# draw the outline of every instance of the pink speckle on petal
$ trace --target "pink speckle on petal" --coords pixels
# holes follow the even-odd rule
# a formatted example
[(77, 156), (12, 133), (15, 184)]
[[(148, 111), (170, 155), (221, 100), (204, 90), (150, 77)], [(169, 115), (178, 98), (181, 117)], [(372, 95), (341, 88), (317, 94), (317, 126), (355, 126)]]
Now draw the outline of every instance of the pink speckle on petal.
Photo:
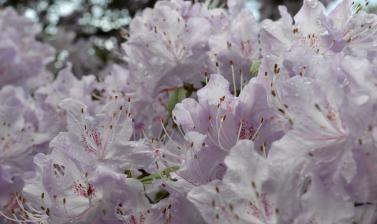
[(90, 184), (83, 184), (75, 182), (74, 186), (73, 187), (73, 192), (78, 195), (83, 197), (88, 198), (95, 196), (95, 191), (96, 191), (93, 185), (89, 183)]
[(89, 142), (91, 139), (94, 143), (96, 147), (101, 147), (102, 145), (101, 136), (97, 129), (90, 129), (92, 130), (87, 130), (86, 129), (85, 134), (82, 135), (81, 143), (82, 143), (85, 150), (86, 151), (91, 153), (95, 153), (97, 150), (97, 148), (95, 148), (90, 144), (89, 144), (87, 136), (89, 136), (90, 137)]
[(264, 211), (265, 215), (269, 220), (272, 216), (273, 212), (271, 204), (268, 199), (266, 194), (264, 193), (262, 193), (261, 196), (261, 201)]
[(249, 205), (247, 213), (257, 218), (260, 218), (261, 217), (260, 210), (251, 202), (249, 202)]
[(336, 121), (337, 116), (336, 115), (335, 111), (332, 109), (330, 109), (327, 114), (327, 118), (331, 121)]
[(254, 135), (256, 131), (254, 127), (255, 126), (249, 125), (248, 126), (248, 122), (243, 122), (238, 125), (241, 127), (240, 132), (239, 138), (242, 139), (251, 139)]

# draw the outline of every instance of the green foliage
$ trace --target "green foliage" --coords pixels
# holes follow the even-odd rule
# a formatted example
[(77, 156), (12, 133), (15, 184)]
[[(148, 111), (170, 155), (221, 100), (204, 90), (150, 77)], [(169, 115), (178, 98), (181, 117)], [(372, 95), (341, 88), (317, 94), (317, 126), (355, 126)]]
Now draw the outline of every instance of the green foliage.
[(151, 174), (147, 176), (142, 176), (141, 178), (137, 178), (144, 184), (151, 184), (153, 181), (154, 180), (165, 178), (170, 178), (170, 173), (177, 171), (180, 168), (177, 166), (172, 166), (174, 167), (169, 167), (159, 172), (152, 174)]
[(153, 202), (155, 204), (162, 200), (163, 199), (167, 198), (168, 196), (169, 198), (169, 192), (163, 190), (161, 191), (160, 191), (156, 194), (154, 199)]
[(184, 87), (180, 87), (169, 93), (169, 98), (167, 108), (168, 111), (170, 116), (172, 115), (172, 112), (176, 104), (181, 102), (181, 101), (187, 97), (187, 91)]
[(252, 77), (257, 75), (261, 64), (261, 60), (257, 60), (253, 62), (250, 68), (249, 73)]

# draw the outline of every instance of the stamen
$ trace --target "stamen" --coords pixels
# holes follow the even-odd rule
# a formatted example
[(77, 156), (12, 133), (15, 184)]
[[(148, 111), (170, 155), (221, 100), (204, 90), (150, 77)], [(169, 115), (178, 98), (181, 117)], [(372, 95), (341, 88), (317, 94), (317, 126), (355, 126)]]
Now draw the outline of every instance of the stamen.
[(234, 96), (237, 96), (237, 91), (236, 87), (235, 74), (233, 62), (231, 59), (230, 63), (232, 75), (233, 85), (234, 92)]
[(175, 142), (169, 134), (165, 127), (164, 122), (163, 124), (163, 119), (161, 118), (160, 120), (162, 129), (164, 134), (165, 134), (166, 138), (167, 136), (171, 142), (178, 146), (179, 146), (181, 145), (176, 142), (176, 140)]
[(240, 91), (242, 91), (243, 87), (243, 73), (241, 68), (240, 70)]
[(262, 127), (264, 123), (264, 119), (262, 117), (260, 124), (256, 130), (254, 134), (251, 139), (253, 140), (251, 141), (255, 141), (256, 138), (259, 133), (259, 132)]

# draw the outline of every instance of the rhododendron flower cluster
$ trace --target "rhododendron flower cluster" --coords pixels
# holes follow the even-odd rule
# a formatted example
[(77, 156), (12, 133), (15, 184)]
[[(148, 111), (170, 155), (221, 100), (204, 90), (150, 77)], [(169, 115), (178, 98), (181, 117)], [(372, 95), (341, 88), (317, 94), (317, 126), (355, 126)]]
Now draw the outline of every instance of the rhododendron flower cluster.
[(294, 16), (288, 15), (286, 7), (280, 6), (281, 19), (256, 21), (243, 0), (229, 0), (226, 8), (217, 8), (209, 3), (196, 3), (180, 0), (164, 0), (138, 14), (131, 22), (128, 36), (122, 46), (126, 65), (113, 64), (99, 75), (87, 75), (79, 79), (73, 75), (69, 64), (56, 75), (45, 67), (54, 60), (54, 48), (36, 39), (41, 28), (19, 15), (11, 7), (0, 11), (0, 170), (0, 223), (80, 224), (85, 223), (164, 224), (234, 224), (377, 224), (377, 15), (367, 13), (359, 3), (343, 0), (329, 14), (318, 0), (304, 0), (301, 10)]

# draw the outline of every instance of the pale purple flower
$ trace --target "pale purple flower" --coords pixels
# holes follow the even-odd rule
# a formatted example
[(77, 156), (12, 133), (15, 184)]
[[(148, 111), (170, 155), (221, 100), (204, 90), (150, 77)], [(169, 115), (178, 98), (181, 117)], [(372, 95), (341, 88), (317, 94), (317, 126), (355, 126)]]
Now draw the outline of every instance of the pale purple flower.
[(72, 74), (70, 64), (68, 67), (59, 72), (56, 79), (52, 82), (37, 89), (37, 90), (34, 94), (38, 111), (38, 117), (40, 121), (40, 130), (50, 135), (51, 138), (55, 137), (59, 132), (66, 130), (66, 117), (62, 108), (60, 108), (59, 103), (66, 98), (73, 98), (84, 102), (89, 107), (90, 111), (94, 111), (97, 105), (97, 104), (93, 99), (93, 92), (99, 84), (96, 81), (95, 76), (85, 76), (80, 80)]
[[(53, 141), (56, 148), (60, 148), (65, 151), (76, 159), (81, 163), (89, 166), (97, 161), (104, 163), (116, 170), (121, 172), (127, 169), (147, 166), (152, 161), (153, 155), (152, 150), (143, 140), (135, 141), (131, 141), (133, 130), (132, 120), (129, 105), (119, 102), (115, 99), (104, 106), (94, 114), (90, 114), (86, 105), (78, 101), (71, 99), (66, 99), (62, 101), (60, 105), (67, 113), (67, 121), (68, 131), (60, 133)], [(141, 158), (137, 159), (139, 155)]]
[[(232, 223), (236, 222), (245, 223), (341, 223), (352, 221), (353, 212), (353, 203), (345, 203), (340, 196), (335, 194), (330, 194), (323, 189), (325, 183), (313, 175), (307, 175), (298, 169), (303, 167), (303, 160), (297, 160), (289, 164), (285, 163), (272, 163), (258, 154), (251, 141), (247, 140), (242, 140), (232, 150), (230, 154), (225, 160), (228, 169), (221, 184), (215, 181), (208, 185), (195, 188), (190, 192), (188, 198), (201, 209), (201, 213), (208, 223)], [(325, 204), (318, 203), (318, 199)], [(294, 165), (296, 168), (292, 169)], [(329, 207), (322, 207), (325, 205)]]
[(336, 8), (327, 15), (323, 4), (317, 0), (305, 0), (302, 8), (293, 18), (288, 14), (286, 8), (282, 6), (279, 8), (282, 18), (275, 22), (268, 20), (262, 21), (261, 38), (262, 54), (267, 55), (272, 54), (274, 55), (279, 54), (284, 50), (290, 49), (293, 45), (298, 44), (308, 46), (313, 51), (319, 54), (328, 55), (344, 52), (347, 54), (362, 56), (371, 59), (375, 58), (376, 46), (375, 42), (373, 38), (376, 32), (377, 17), (373, 14), (369, 14), (361, 10), (362, 6), (352, 1), (346, 0), (340, 2)]
[(164, 92), (154, 97), (146, 94), (143, 88), (135, 82), (128, 69), (119, 65), (112, 65), (102, 73), (106, 74), (103, 82), (98, 84), (97, 88), (100, 92), (100, 96), (95, 97), (103, 103), (117, 96), (124, 100), (129, 101), (128, 104), (131, 104), (129, 114), (130, 112), (134, 122), (134, 129), (133, 138), (136, 139), (146, 137), (159, 135), (161, 130), (161, 118), (168, 118), (168, 113), (166, 110), (168, 98), (168, 93)]
[(38, 121), (36, 115), (35, 105), (33, 100), (22, 88), (9, 86), (4, 86), (0, 92), (0, 101), (2, 105), (0, 112), (1, 128), (0, 127), (1, 143), (1, 148), (0, 159), (3, 165), (5, 163), (10, 162), (14, 159), (20, 159), (24, 157), (24, 155), (30, 153), (30, 148), (43, 143), (47, 140), (47, 136), (39, 132)]
[(349, 54), (356, 55), (370, 59), (375, 58), (376, 50), (376, 42), (374, 37), (377, 31), (377, 15), (365, 12), (362, 8), (363, 6), (348, 0), (343, 0), (327, 17), (321, 18), (321, 24), (325, 29), (327, 31), (323, 37), (324, 41), (330, 46), (332, 51), (337, 52), (344, 51)]
[(212, 8), (210, 0), (203, 4), (180, 0), (158, 1), (153, 9), (147, 9), (135, 17), (130, 26), (129, 38), (124, 45), (126, 63), (122, 65), (111, 64), (96, 76), (90, 75), (77, 79), (71, 72), (70, 64), (54, 77), (44, 69), (53, 54), (51, 48), (35, 40), (40, 29), (8, 8), (0, 12), (0, 60), (0, 105), (0, 223), (88, 223), (143, 224), (156, 223), (179, 224), (203, 223), (286, 224), (332, 224), (355, 223), (371, 224), (377, 222), (377, 97), (376, 16), (363, 11), (358, 4), (345, 0), (327, 15), (319, 0), (305, 0), (302, 9), (292, 18), (284, 7), (279, 7), (282, 17), (279, 21), (266, 20), (258, 23), (249, 11), (244, 0), (229, 0), (227, 8)]
[(305, 0), (301, 9), (293, 18), (288, 13), (286, 7), (280, 5), (279, 10), (281, 14), (281, 19), (275, 22), (268, 20), (263, 21), (261, 25), (261, 38), (262, 54), (267, 55), (271, 54), (273, 55), (277, 55), (281, 53), (281, 51), (289, 49), (293, 44), (298, 43), (309, 47), (313, 51), (321, 53), (325, 53), (328, 50), (321, 40), (321, 36), (324, 31), (324, 29), (318, 21), (324, 16), (325, 9), (321, 2), (317, 0)]
[(260, 55), (259, 36), (259, 25), (249, 10), (244, 6), (241, 10), (229, 18), (229, 23), (219, 33), (211, 35), (209, 42), (210, 49), (209, 54), (211, 55), (213, 62), (217, 68), (218, 72), (222, 74), (231, 82), (235, 85), (234, 89), (241, 89), (242, 87), (251, 77), (249, 73), (250, 66), (259, 59)]
[[(130, 26), (130, 36), (127, 42), (124, 46), (126, 53), (126, 58), (129, 64), (130, 73), (143, 90), (146, 95), (154, 96), (164, 89), (180, 86), (187, 82), (199, 85), (204, 78), (205, 73), (211, 71), (208, 55), (206, 53), (208, 50), (208, 38), (211, 33), (211, 23), (203, 16), (185, 12), (190, 8), (185, 3), (177, 4), (181, 1), (166, 2), (162, 1), (157, 3), (154, 9), (146, 9), (142, 15), (135, 17)], [(202, 4), (200, 7), (206, 7)]]
[[(197, 92), (198, 98), (198, 102), (192, 99), (186, 99), (177, 105), (173, 112), (173, 115), (176, 122), (185, 132), (192, 131), (198, 132), (207, 136), (206, 145), (214, 145), (220, 150), (228, 152), (239, 139), (250, 139), (255, 141), (266, 150), (277, 135), (278, 137), (279, 129), (270, 133), (266, 133), (271, 127), (275, 115), (266, 101), (266, 94), (265, 90), (261, 85), (257, 84), (255, 79), (250, 81), (243, 89), (238, 97), (233, 96), (230, 92), (229, 82), (225, 78), (220, 75), (213, 75), (206, 86)], [(275, 137), (273, 133), (277, 134)]]
[(22, 187), (22, 177), (25, 171), (29, 170), (32, 166), (31, 161), (34, 154), (41, 151), (46, 151), (47, 147), (46, 145), (50, 138), (46, 133), (41, 132), (37, 116), (36, 104), (30, 95), (21, 88), (12, 86), (4, 86), (0, 91), (0, 101), (1, 105), (0, 112), (0, 174), (0, 189), (2, 189), (0, 195), (0, 211), (3, 207), (8, 207), (8, 205), (11, 201), (11, 192), (19, 191)]
[(186, 141), (190, 148), (182, 167), (177, 173), (179, 179), (190, 184), (192, 187), (198, 185), (207, 183), (214, 179), (221, 179), (224, 173), (225, 169), (223, 162), (224, 158), (238, 141), (244, 139), (249, 139), (255, 142), (261, 154), (267, 155), (270, 146), (272, 142), (281, 137), (282, 133), (275, 121), (276, 114), (267, 103), (266, 98), (266, 94), (264, 88), (252, 80), (247, 84), (241, 92), (239, 97), (235, 97), (230, 93), (228, 81), (220, 75), (213, 75), (206, 86), (197, 92), (198, 98), (198, 102), (192, 99), (186, 99), (177, 105), (173, 112), (173, 118), (186, 135)]
[[(81, 165), (76, 159), (70, 156), (60, 149), (56, 149), (49, 155), (39, 154), (33, 159), (36, 166), (35, 174), (29, 177), (21, 195), (18, 195), (14, 211), (17, 214), (12, 218), (28, 222), (57, 223), (80, 223), (88, 221), (95, 223), (100, 221), (105, 222), (111, 220), (116, 221), (116, 206), (125, 200), (135, 200), (141, 202), (145, 198), (141, 193), (143, 189), (141, 183), (133, 179), (129, 179), (124, 175), (113, 171), (99, 164), (92, 169)], [(9, 220), (13, 217), (8, 215)], [(136, 196), (136, 200), (131, 198)], [(25, 218), (25, 214), (29, 214)]]
[(17, 85), (29, 88), (35, 88), (47, 82), (52, 79), (52, 75), (46, 72), (44, 67), (47, 63), (52, 61), (54, 57), (54, 49), (50, 46), (36, 40), (36, 36), (41, 30), (40, 26), (19, 15), (11, 8), (6, 8), (0, 12), (0, 28), (2, 31), (0, 35), (0, 86), (9, 85)]
[[(299, 168), (294, 165), (297, 161), (301, 161), (305, 165), (301, 169), (313, 179), (317, 179), (320, 184), (315, 186), (316, 190), (323, 189), (319, 192), (313, 193), (319, 197), (331, 193), (339, 197), (332, 203), (339, 204), (350, 203), (356, 205), (351, 215), (358, 222), (365, 222), (376, 219), (370, 210), (376, 197), (374, 172), (369, 170), (376, 170), (375, 162), (375, 140), (373, 134), (376, 122), (375, 112), (376, 108), (375, 91), (370, 85), (370, 81), (374, 80), (373, 72), (374, 68), (368, 59), (340, 54), (329, 56), (318, 54), (309, 50), (307, 46), (294, 45), (289, 51), (285, 51), (278, 57), (270, 55), (264, 58), (258, 76), (258, 82), (262, 83), (270, 93), (268, 97), (270, 102), (280, 114), (280, 119), (285, 127), (286, 133), (282, 139), (273, 143), (268, 158), (274, 166), (283, 162), (287, 167), (291, 166), (292, 171)], [(310, 201), (309, 206), (315, 206), (316, 202)], [(364, 216), (360, 214), (363, 210), (368, 214)], [(317, 222), (327, 222), (322, 220)], [(326, 221), (331, 223), (336, 221)]]

